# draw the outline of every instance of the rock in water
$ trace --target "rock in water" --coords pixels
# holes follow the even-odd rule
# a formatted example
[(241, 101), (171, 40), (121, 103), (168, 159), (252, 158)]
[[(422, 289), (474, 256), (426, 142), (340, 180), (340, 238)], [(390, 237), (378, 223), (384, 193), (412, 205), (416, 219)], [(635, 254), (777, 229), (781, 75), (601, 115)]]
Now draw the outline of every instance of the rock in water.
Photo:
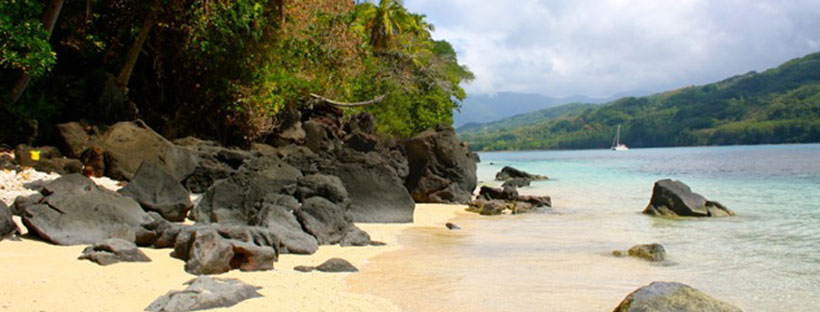
[(665, 248), (660, 244), (655, 243), (651, 244), (642, 244), (634, 246), (627, 251), (627, 254), (630, 256), (640, 258), (648, 261), (655, 262), (660, 262), (666, 260), (666, 255)]
[(118, 193), (99, 188), (88, 178), (78, 174), (60, 177), (44, 187), (43, 193), (48, 195), (35, 205), (31, 205), (25, 208), (22, 217), (23, 222), (30, 232), (49, 242), (60, 245), (92, 244), (108, 238), (120, 238), (132, 242), (136, 240), (136, 232), (141, 229), (141, 224), (153, 221), (137, 202)]
[(501, 171), (496, 174), (496, 181), (506, 181), (514, 179), (521, 179), (529, 181), (546, 180), (549, 178), (541, 175), (537, 175), (531, 174), (526, 172), (509, 166), (505, 166)]
[(703, 217), (714, 217), (731, 216), (735, 213), (718, 203), (713, 201), (709, 201), (699, 194), (692, 192), (689, 186), (679, 181), (667, 179), (657, 181), (654, 185), (652, 197), (649, 204), (642, 213), (657, 216), (680, 216)]
[(152, 302), (145, 310), (153, 312), (175, 312), (194, 311), (233, 306), (242, 301), (263, 296), (257, 292), (261, 287), (252, 286), (236, 279), (226, 279), (214, 278), (206, 276), (201, 276), (185, 283), (189, 285), (185, 290), (179, 291), (171, 291)]
[(733, 306), (721, 301), (715, 299), (697, 290), (684, 284), (675, 282), (654, 282), (649, 285), (642, 287), (628, 295), (613, 312), (639, 312), (662, 311), (693, 312), (742, 312), (739, 308)]
[(318, 271), (330, 273), (349, 272), (358, 272), (358, 269), (351, 264), (351, 263), (346, 260), (338, 258), (332, 258), (323, 263), (315, 268)]
[(433, 129), (427, 130), (415, 136), (404, 143), (410, 168), (410, 173), (406, 180), (405, 185), (416, 202), (425, 203), (466, 203), (470, 201), (477, 183), (476, 172), (477, 155), (469, 151), (466, 145), (458, 143), (455, 133), (452, 127), (441, 125)]
[(6, 206), (4, 202), (0, 201), (0, 242), (4, 239), (9, 238), (13, 239), (20, 233), (19, 229), (15, 223), (12, 218), (12, 213), (10, 209)]
[(120, 239), (112, 238), (94, 244), (86, 248), (78, 259), (86, 259), (104, 266), (120, 262), (149, 262), (151, 261), (134, 243)]
[(513, 187), (518, 188), (528, 186), (530, 186), (531, 182), (531, 180), (523, 178), (513, 178), (508, 180), (507, 180), (502, 184), (502, 188)]
[(444, 225), (450, 230), (458, 230), (462, 229), (457, 225), (449, 222)]
[(183, 222), (187, 214), (193, 205), (188, 192), (182, 185), (159, 166), (148, 162), (143, 162), (138, 169), (130, 183), (117, 192), (136, 200), (146, 211), (156, 211), (164, 218), (170, 221), (177, 222)]

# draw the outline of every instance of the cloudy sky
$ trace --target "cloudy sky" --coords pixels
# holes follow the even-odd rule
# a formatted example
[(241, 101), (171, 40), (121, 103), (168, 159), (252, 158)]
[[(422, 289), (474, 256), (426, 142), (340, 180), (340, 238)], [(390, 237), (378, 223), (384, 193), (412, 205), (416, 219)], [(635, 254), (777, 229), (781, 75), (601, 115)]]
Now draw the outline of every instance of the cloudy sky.
[(434, 37), (450, 41), (458, 51), (460, 61), (470, 67), (478, 78), (466, 87), (469, 93), (526, 92), (558, 97), (576, 95), (599, 97), (655, 92), (716, 81), (737, 74), (774, 67), (789, 59), (820, 51), (820, 0), (507, 0), (404, 0), (405, 6), (412, 11), (424, 13), (436, 27)]

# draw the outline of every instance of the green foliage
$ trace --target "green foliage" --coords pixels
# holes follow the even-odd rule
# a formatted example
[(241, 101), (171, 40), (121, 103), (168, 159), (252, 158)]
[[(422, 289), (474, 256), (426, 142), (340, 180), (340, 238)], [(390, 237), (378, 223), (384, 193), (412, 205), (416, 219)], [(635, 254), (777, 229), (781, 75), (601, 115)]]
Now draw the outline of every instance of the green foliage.
[[(54, 47), (50, 47), (38, 19), (42, 2), (31, 0), (7, 0), (0, 3), (0, 63), (4, 72), (24, 70), (33, 75), (41, 75), (53, 66), (52, 71), (30, 87), (11, 112), (17, 116), (31, 117), (43, 124), (84, 118), (107, 122), (129, 118), (125, 112), (138, 111), (139, 117), (168, 137), (193, 135), (215, 139), (229, 145), (262, 140), (278, 129), (277, 114), (283, 107), (309, 104), (311, 92), (342, 102), (364, 101), (386, 93), (384, 102), (363, 109), (375, 113), (381, 134), (409, 136), (441, 123), (452, 123), (452, 112), (466, 95), (460, 84), (473, 78), (471, 72), (457, 63), (455, 50), (446, 42), (432, 40), (430, 33), (433, 28), (422, 15), (408, 12), (399, 1), (385, 0), (376, 5), (367, 3), (356, 5), (350, 0), (221, 0), (199, 1), (171, 0), (146, 1), (128, 0), (92, 1), (66, 1), (52, 36)], [(115, 99), (102, 90), (117, 91), (110, 79), (127, 68), (124, 64), (135, 64), (127, 82), (127, 94)], [(141, 49), (136, 61), (127, 54), (132, 47)], [(14, 82), (4, 74), (0, 81), (6, 86)], [(139, 33), (148, 34), (145, 41), (136, 40)], [(61, 57), (57, 64), (51, 48)]]
[(581, 148), (608, 148), (618, 124), (623, 126), (621, 140), (631, 147), (788, 143), (820, 142), (820, 53), (815, 53), (786, 63), (777, 68), (760, 73), (750, 73), (699, 87), (690, 87), (641, 98), (625, 98), (603, 105), (581, 111), (565, 105), (551, 110), (560, 114), (548, 114), (543, 111), (531, 115), (519, 116), (486, 125), (460, 129), (461, 137), (469, 141), (472, 148), (478, 150), (558, 149)]
[(26, 73), (32, 77), (38, 78), (48, 71), (55, 63), (56, 56), (48, 42), (48, 35), (39, 19), (42, 9), (40, 2), (32, 0), (4, 0), (0, 5), (0, 67), (4, 70), (19, 70)]

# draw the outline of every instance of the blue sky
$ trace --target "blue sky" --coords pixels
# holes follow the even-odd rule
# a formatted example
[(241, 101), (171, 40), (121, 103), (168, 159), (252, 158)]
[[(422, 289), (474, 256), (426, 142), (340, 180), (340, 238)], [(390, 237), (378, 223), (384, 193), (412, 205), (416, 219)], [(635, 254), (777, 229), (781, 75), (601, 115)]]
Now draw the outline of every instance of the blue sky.
[(458, 51), (460, 62), (467, 65), (478, 76), (475, 81), (465, 86), (469, 93), (525, 92), (557, 97), (576, 95), (604, 97), (620, 94), (644, 94), (711, 82), (753, 70), (761, 70), (779, 65), (789, 59), (820, 51), (820, 0), (511, 0), (405, 0), (404, 4), (412, 11), (425, 14), (436, 27), (434, 38), (449, 40)]

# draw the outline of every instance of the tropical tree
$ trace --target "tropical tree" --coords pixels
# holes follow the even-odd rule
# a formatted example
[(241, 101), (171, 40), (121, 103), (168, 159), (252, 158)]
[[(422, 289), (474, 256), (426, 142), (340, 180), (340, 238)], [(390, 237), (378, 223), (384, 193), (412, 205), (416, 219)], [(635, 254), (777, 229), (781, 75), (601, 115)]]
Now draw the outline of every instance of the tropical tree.
[(368, 34), (370, 46), (377, 52), (382, 52), (388, 50), (393, 45), (393, 39), (407, 27), (413, 24), (413, 19), (403, 6), (399, 0), (380, 0), (378, 5), (368, 2), (362, 3), (356, 6), (356, 13), (357, 19), (364, 31)]

